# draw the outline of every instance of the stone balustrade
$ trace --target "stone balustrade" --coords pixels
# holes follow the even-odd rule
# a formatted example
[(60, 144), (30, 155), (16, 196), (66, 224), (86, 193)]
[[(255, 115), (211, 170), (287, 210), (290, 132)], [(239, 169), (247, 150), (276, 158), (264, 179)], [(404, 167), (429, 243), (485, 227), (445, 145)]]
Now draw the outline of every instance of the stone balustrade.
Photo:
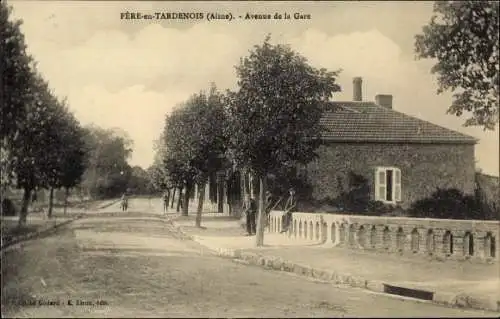
[[(468, 259), (476, 261), (498, 262), (500, 251), (498, 240), (500, 225), (498, 221), (434, 219), (396, 217), (386, 217), (351, 215), (308, 213), (294, 213), (291, 224), (286, 236), (318, 243), (322, 243), (336, 247), (343, 247), (351, 249), (361, 249), (420, 256), (426, 255), (439, 257), (447, 259)], [(283, 211), (272, 211), (270, 215), (269, 232), (281, 232)]]

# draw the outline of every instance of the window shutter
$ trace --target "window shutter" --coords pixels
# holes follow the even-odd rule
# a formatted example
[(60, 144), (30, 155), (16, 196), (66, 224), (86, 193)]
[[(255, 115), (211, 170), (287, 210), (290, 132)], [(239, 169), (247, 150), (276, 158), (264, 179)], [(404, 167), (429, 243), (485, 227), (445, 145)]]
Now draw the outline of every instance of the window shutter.
[(375, 180), (375, 200), (380, 201), (385, 201), (386, 199), (386, 172), (384, 168), (378, 168), (376, 169)]
[(401, 173), (400, 169), (395, 168), (394, 171), (394, 198), (396, 202), (400, 202), (401, 200)]

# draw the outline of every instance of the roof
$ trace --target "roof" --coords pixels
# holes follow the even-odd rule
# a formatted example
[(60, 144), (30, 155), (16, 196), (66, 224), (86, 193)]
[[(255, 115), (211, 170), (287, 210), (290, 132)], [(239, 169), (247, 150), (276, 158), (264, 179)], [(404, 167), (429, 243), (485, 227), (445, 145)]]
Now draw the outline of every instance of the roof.
[(451, 130), (382, 106), (378, 105), (373, 102), (329, 102), (328, 106), (319, 123), (323, 126), (323, 139), (327, 141), (350, 142), (374, 142), (397, 143), (431, 143), (474, 144), (478, 141), (476, 138)]

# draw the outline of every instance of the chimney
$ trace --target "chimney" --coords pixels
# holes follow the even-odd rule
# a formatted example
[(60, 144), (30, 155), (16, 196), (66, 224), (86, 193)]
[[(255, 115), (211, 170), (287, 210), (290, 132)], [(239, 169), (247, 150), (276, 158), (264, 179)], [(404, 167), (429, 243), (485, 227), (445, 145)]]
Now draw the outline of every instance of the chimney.
[(391, 95), (384, 94), (380, 94), (375, 96), (375, 103), (379, 105), (388, 109), (392, 109), (393, 96)]
[(357, 77), (353, 78), (353, 101), (362, 101), (362, 78), (360, 77)]

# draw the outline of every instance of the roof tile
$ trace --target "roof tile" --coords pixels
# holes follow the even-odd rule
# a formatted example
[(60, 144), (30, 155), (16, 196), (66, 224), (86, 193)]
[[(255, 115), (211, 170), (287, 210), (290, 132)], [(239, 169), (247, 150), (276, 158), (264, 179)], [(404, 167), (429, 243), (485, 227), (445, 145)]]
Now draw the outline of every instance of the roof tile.
[(473, 144), (477, 142), (476, 138), (451, 130), (405, 114), (397, 111), (380, 106), (372, 102), (329, 102), (328, 109), (321, 118), (320, 123), (323, 127), (323, 139), (330, 141), (355, 142), (393, 142), (416, 143), (469, 143)]

